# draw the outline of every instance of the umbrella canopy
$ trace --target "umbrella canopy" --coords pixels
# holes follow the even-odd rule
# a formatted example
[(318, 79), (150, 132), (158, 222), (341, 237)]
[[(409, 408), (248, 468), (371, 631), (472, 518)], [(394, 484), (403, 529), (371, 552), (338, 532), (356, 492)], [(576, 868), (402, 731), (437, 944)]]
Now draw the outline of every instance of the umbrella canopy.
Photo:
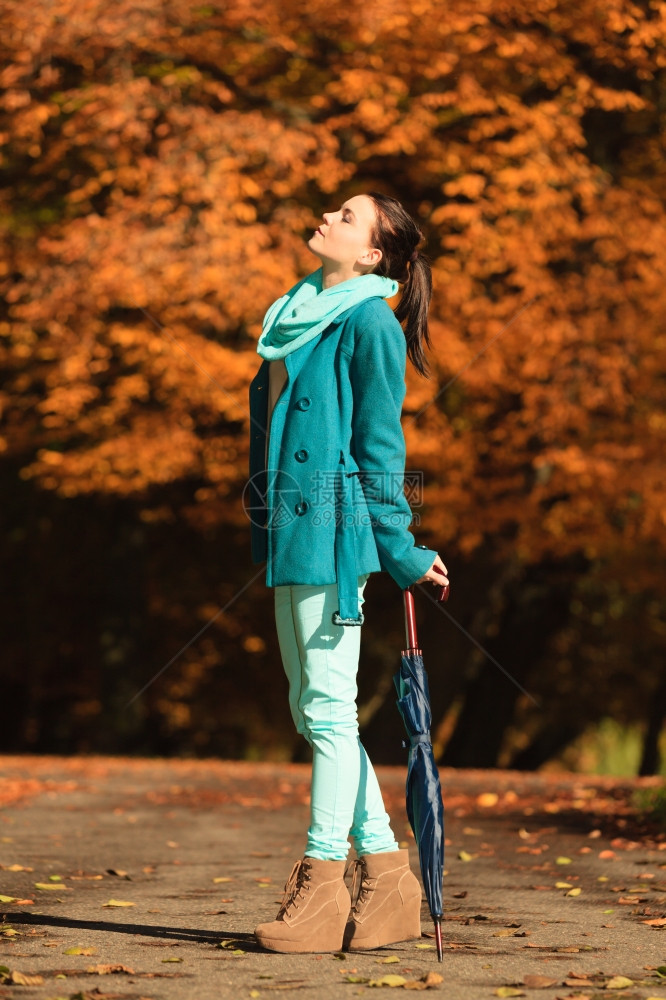
[(393, 677), (398, 696), (397, 704), (410, 740), (403, 744), (409, 748), (408, 769), (406, 788), (406, 805), (408, 817), (418, 849), (422, 878), (427, 900), (435, 925), (438, 959), (442, 961), (441, 919), (443, 912), (444, 814), (439, 775), (434, 759), (430, 731), (432, 721), (428, 683), (421, 650), (417, 648), (412, 589), (404, 590), (408, 648), (402, 651), (400, 670)]

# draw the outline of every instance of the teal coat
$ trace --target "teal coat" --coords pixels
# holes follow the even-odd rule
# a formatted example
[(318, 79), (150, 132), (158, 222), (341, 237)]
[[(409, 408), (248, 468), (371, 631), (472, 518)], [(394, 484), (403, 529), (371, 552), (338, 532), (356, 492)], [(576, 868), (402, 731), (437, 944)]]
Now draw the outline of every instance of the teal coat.
[(403, 590), (422, 576), (431, 567), (437, 552), (416, 545), (409, 527), (413, 515), (404, 494), (405, 444), (400, 419), (405, 392), (406, 341), (401, 327), (384, 298), (370, 298), (337, 317), (323, 332), (284, 358), (289, 379), (272, 412), (267, 468), (265, 458), (269, 362), (264, 360), (250, 386), (250, 479), (246, 493), (246, 508), (251, 518), (252, 562), (266, 561), (266, 585), (329, 584), (337, 582), (339, 609), (332, 619), (336, 625), (360, 625), (363, 620), (357, 593), (357, 575), (386, 570)]

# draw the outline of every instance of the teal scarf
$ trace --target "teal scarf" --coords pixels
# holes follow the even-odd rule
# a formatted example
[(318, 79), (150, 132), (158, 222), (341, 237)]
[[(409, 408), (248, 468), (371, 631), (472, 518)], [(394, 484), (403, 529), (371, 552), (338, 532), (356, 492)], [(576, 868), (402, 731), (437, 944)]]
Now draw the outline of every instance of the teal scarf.
[(264, 319), (262, 332), (257, 345), (258, 354), (269, 361), (283, 358), (314, 338), (342, 313), (370, 297), (390, 298), (398, 292), (398, 283), (392, 279), (373, 274), (360, 275), (325, 289), (322, 288), (322, 268), (300, 281), (270, 306)]

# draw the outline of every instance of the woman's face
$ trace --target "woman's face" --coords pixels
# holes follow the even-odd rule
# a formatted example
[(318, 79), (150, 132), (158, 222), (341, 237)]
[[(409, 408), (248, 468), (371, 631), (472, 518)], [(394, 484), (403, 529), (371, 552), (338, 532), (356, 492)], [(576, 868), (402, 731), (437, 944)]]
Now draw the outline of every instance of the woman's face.
[(381, 258), (381, 251), (372, 246), (371, 240), (375, 222), (375, 209), (373, 200), (366, 195), (357, 195), (346, 201), (338, 211), (324, 213), (322, 223), (310, 239), (307, 245), (329, 268), (352, 274), (364, 273), (376, 265)]

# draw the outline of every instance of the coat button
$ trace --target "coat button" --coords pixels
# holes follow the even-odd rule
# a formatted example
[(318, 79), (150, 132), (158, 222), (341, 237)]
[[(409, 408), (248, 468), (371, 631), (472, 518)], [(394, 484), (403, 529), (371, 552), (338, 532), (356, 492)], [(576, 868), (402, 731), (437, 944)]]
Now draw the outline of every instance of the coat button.
[(295, 452), (294, 456), (297, 461), (302, 463), (308, 460), (309, 454), (306, 449), (300, 449)]
[(308, 396), (304, 396), (299, 399), (296, 403), (296, 408), (301, 409), (299, 410), (304, 410), (308, 409), (311, 405), (311, 400)]
[(309, 504), (307, 500), (303, 500), (295, 505), (295, 511), (298, 516), (302, 515), (306, 513), (309, 508)]

